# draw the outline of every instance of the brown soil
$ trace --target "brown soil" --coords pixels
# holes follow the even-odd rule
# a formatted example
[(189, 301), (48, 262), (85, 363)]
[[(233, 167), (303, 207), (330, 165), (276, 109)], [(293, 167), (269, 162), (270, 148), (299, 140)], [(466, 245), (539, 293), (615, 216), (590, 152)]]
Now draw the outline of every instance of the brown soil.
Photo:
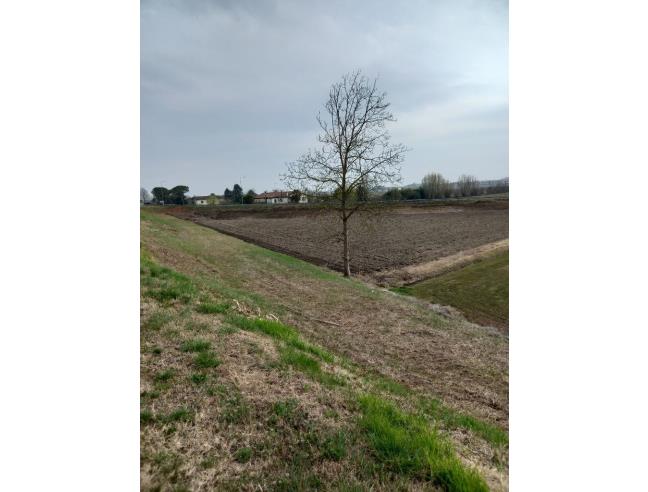
[[(508, 237), (508, 203), (494, 202), (467, 206), (410, 206), (384, 207), (357, 213), (350, 221), (351, 264), (353, 273), (365, 273), (396, 269), (432, 261), (503, 239)], [(226, 210), (214, 208), (178, 208), (168, 212), (241, 239), (321, 265), (340, 271), (342, 267), (341, 258), (342, 243), (340, 222), (334, 211), (320, 208), (302, 208), (252, 209), (248, 212), (239, 210)]]

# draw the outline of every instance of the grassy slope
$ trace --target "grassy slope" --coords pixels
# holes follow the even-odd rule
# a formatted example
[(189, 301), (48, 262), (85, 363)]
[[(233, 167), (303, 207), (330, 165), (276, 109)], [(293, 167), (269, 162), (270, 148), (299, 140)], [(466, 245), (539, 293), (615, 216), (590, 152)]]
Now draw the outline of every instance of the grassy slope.
[(410, 387), (416, 387), (439, 397), (457, 407), (505, 427), (508, 423), (508, 341), (500, 335), (443, 318), (418, 303), (368, 287), (362, 283), (344, 279), (334, 272), (261, 248), (165, 216), (154, 216), (158, 226), (166, 233), (150, 236), (150, 246), (161, 249), (157, 257), (169, 254), (182, 270), (219, 279), (221, 288), (228, 289), (232, 295), (262, 304), (264, 308), (288, 321), (313, 340), (363, 366), (393, 377)]
[[(172, 218), (144, 212), (142, 224), (142, 487), (149, 490), (161, 486), (171, 489), (252, 488), (258, 483), (268, 489), (380, 490), (429, 485), (448, 490), (484, 490), (484, 483), (469, 463), (477, 464), (491, 486), (501, 486), (505, 478), (507, 434), (489, 423), (457, 411), (426, 395), (414, 392), (392, 380), (364, 370), (303, 337), (297, 329), (275, 318), (286, 318), (291, 313), (248, 280), (250, 275), (276, 281), (281, 275), (328, 285), (332, 292), (358, 296), (356, 302), (382, 295), (358, 283), (283, 255), (279, 255)], [(460, 455), (455, 450), (457, 432), (482, 451), (459, 445)]]
[(412, 285), (393, 290), (433, 302), (456, 307), (465, 314), (468, 319), (477, 323), (486, 325), (491, 324), (502, 327), (508, 327), (508, 273), (509, 255), (507, 251), (489, 256), (464, 267)]

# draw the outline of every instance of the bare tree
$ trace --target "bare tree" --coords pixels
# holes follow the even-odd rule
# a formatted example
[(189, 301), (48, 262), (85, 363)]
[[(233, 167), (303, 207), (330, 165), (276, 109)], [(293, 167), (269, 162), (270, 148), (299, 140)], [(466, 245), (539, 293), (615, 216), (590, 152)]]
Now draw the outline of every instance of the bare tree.
[(450, 195), (450, 187), (448, 181), (439, 173), (431, 173), (424, 176), (421, 186), (425, 198), (444, 198)]
[(140, 192), (140, 201), (143, 203), (149, 203), (151, 200), (151, 196), (150, 194), (145, 188), (141, 187)]
[(303, 189), (310, 186), (317, 193), (328, 192), (342, 222), (344, 276), (351, 276), (348, 220), (362, 204), (357, 198), (357, 189), (362, 186), (372, 187), (400, 180), (400, 165), (407, 149), (402, 144), (392, 144), (385, 123), (395, 121), (389, 109), (390, 104), (386, 100), (386, 93), (378, 91), (376, 78), (372, 81), (358, 71), (346, 75), (331, 87), (324, 115), (318, 113), (317, 120), (322, 131), (318, 137), (321, 147), (307, 152), (296, 161), (288, 164), (284, 180), (289, 187)]
[(461, 175), (457, 183), (459, 192), (463, 196), (472, 196), (478, 194), (478, 182), (477, 178), (471, 175)]

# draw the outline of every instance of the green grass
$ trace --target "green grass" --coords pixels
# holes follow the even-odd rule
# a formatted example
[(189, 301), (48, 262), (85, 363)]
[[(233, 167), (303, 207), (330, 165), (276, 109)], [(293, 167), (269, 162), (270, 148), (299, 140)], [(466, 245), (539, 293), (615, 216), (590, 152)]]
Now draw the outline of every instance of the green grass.
[(468, 429), (494, 446), (508, 445), (508, 433), (505, 431), (493, 425), (473, 417), (454, 410), (444, 405), (440, 401), (433, 399), (421, 399), (420, 409), (424, 415), (438, 421), (443, 422), (444, 426), (450, 429), (455, 429), (459, 428)]
[(281, 361), (299, 370), (312, 376), (319, 375), (321, 372), (321, 367), (319, 361), (312, 357), (300, 351), (291, 348), (287, 348), (281, 351)]
[(198, 305), (196, 309), (199, 313), (208, 314), (221, 314), (227, 312), (230, 306), (226, 303), (219, 303), (203, 302)]
[(203, 374), (192, 374), (190, 378), (193, 383), (197, 385), (200, 385), (204, 383), (207, 379), (207, 375)]
[(339, 461), (346, 457), (348, 453), (347, 448), (347, 439), (346, 434), (342, 431), (338, 431), (324, 438), (320, 446), (323, 458), (335, 461)]
[(197, 339), (189, 340), (182, 343), (179, 349), (184, 352), (201, 352), (209, 350), (211, 348), (211, 344), (209, 341)]
[(157, 331), (161, 329), (167, 323), (172, 320), (172, 316), (170, 314), (163, 311), (155, 311), (143, 324), (144, 329)]
[(199, 368), (211, 368), (216, 367), (220, 364), (220, 360), (216, 356), (216, 355), (211, 352), (207, 351), (199, 352), (194, 361), (195, 366)]
[(304, 373), (313, 379), (327, 386), (340, 386), (345, 384), (342, 380), (334, 375), (322, 371), (320, 362), (316, 359), (303, 352), (289, 346), (282, 349), (280, 358), (281, 362), (296, 369)]
[(150, 391), (144, 391), (140, 393), (141, 400), (142, 399), (155, 399), (159, 397), (161, 392), (154, 390)]
[(163, 303), (175, 300), (177, 300), (184, 303), (188, 303), (191, 299), (191, 293), (190, 291), (175, 287), (162, 287), (164, 288), (155, 289), (147, 291), (147, 295)]
[(247, 331), (254, 331), (263, 333), (277, 340), (285, 342), (289, 346), (316, 356), (322, 360), (331, 363), (334, 359), (332, 355), (323, 349), (308, 343), (300, 339), (299, 335), (295, 328), (289, 326), (277, 321), (260, 318), (249, 318), (239, 315), (229, 315), (226, 320), (232, 325)]
[(391, 471), (414, 478), (430, 480), (445, 490), (451, 492), (488, 491), (488, 487), (476, 471), (465, 467), (457, 458), (449, 442), (428, 426), (423, 419), (400, 411), (390, 403), (370, 395), (359, 398), (362, 415), (359, 422), (373, 450), (375, 457)]
[(274, 403), (272, 409), (274, 414), (280, 417), (285, 418), (291, 418), (295, 411), (298, 405), (298, 401), (295, 399), (291, 399), (284, 401), (279, 401)]
[(298, 337), (297, 331), (293, 328), (280, 322), (261, 318), (249, 318), (239, 315), (231, 315), (226, 318), (226, 321), (235, 326), (244, 330), (260, 332), (279, 340), (286, 341)]
[(140, 423), (144, 425), (147, 424), (151, 423), (155, 421), (155, 418), (152, 412), (148, 410), (142, 410), (140, 413)]
[(142, 252), (140, 256), (140, 272), (148, 281), (144, 283), (147, 287), (144, 291), (145, 295), (154, 299), (163, 304), (167, 304), (173, 301), (177, 301), (187, 304), (196, 296), (196, 288), (193, 282), (186, 276), (172, 270), (168, 268), (159, 266), (147, 255)]
[(168, 414), (164, 415), (158, 417), (160, 421), (165, 423), (180, 422), (189, 422), (193, 420), (192, 413), (187, 409), (183, 407), (175, 410)]
[(332, 355), (328, 352), (320, 347), (307, 343), (300, 339), (292, 339), (288, 341), (288, 345), (299, 350), (309, 353), (316, 356), (322, 360), (329, 363), (333, 363), (334, 359)]
[[(438, 400), (425, 397), (419, 397), (416, 406), (425, 417), (431, 420), (442, 423), (444, 428), (451, 429), (456, 429), (460, 428), (468, 430), (495, 446), (508, 445), (508, 434), (505, 430), (481, 420), (448, 407)], [(386, 377), (380, 376), (372, 376), (374, 390), (380, 390), (392, 395), (399, 397), (416, 397), (410, 389), (401, 384)]]
[[(272, 406), (272, 414), (268, 422), (273, 426), (287, 426), (288, 428), (302, 432), (307, 425), (308, 415), (306, 411), (299, 406), (299, 402), (294, 397), (286, 400), (274, 402)], [(302, 442), (310, 442), (311, 433), (306, 433), (303, 437)]]
[(374, 384), (375, 388), (382, 390), (394, 395), (399, 396), (404, 396), (408, 395), (412, 393), (410, 389), (400, 383), (387, 378), (385, 377), (380, 376), (373, 378), (375, 379)]
[(244, 447), (237, 450), (234, 454), (234, 458), (237, 462), (241, 463), (245, 463), (247, 462), (251, 459), (252, 455), (252, 449), (248, 447)]
[(173, 370), (169, 369), (162, 371), (155, 374), (154, 379), (157, 382), (168, 382), (174, 377), (175, 373)]
[(397, 292), (410, 295), (433, 302), (452, 306), (462, 311), (469, 320), (481, 324), (493, 324), (497, 326), (508, 326), (508, 276), (509, 253), (506, 251), (486, 257), (459, 269), (404, 287), (392, 289)]

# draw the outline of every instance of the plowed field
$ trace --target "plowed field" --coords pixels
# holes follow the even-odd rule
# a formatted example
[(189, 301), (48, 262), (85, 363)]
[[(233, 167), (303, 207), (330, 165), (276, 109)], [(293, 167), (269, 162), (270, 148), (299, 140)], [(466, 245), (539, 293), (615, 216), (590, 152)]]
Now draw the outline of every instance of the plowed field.
[[(431, 261), (465, 250), (503, 239), (508, 238), (508, 202), (488, 204), (445, 206), (402, 206), (386, 207), (366, 212), (359, 212), (350, 219), (351, 264), (353, 273), (368, 273)], [(233, 211), (215, 207), (203, 208), (179, 209), (176, 213), (197, 223), (277, 251), (282, 252), (341, 271), (342, 242), (340, 222), (334, 211), (318, 209), (281, 207), (247, 211)]]

